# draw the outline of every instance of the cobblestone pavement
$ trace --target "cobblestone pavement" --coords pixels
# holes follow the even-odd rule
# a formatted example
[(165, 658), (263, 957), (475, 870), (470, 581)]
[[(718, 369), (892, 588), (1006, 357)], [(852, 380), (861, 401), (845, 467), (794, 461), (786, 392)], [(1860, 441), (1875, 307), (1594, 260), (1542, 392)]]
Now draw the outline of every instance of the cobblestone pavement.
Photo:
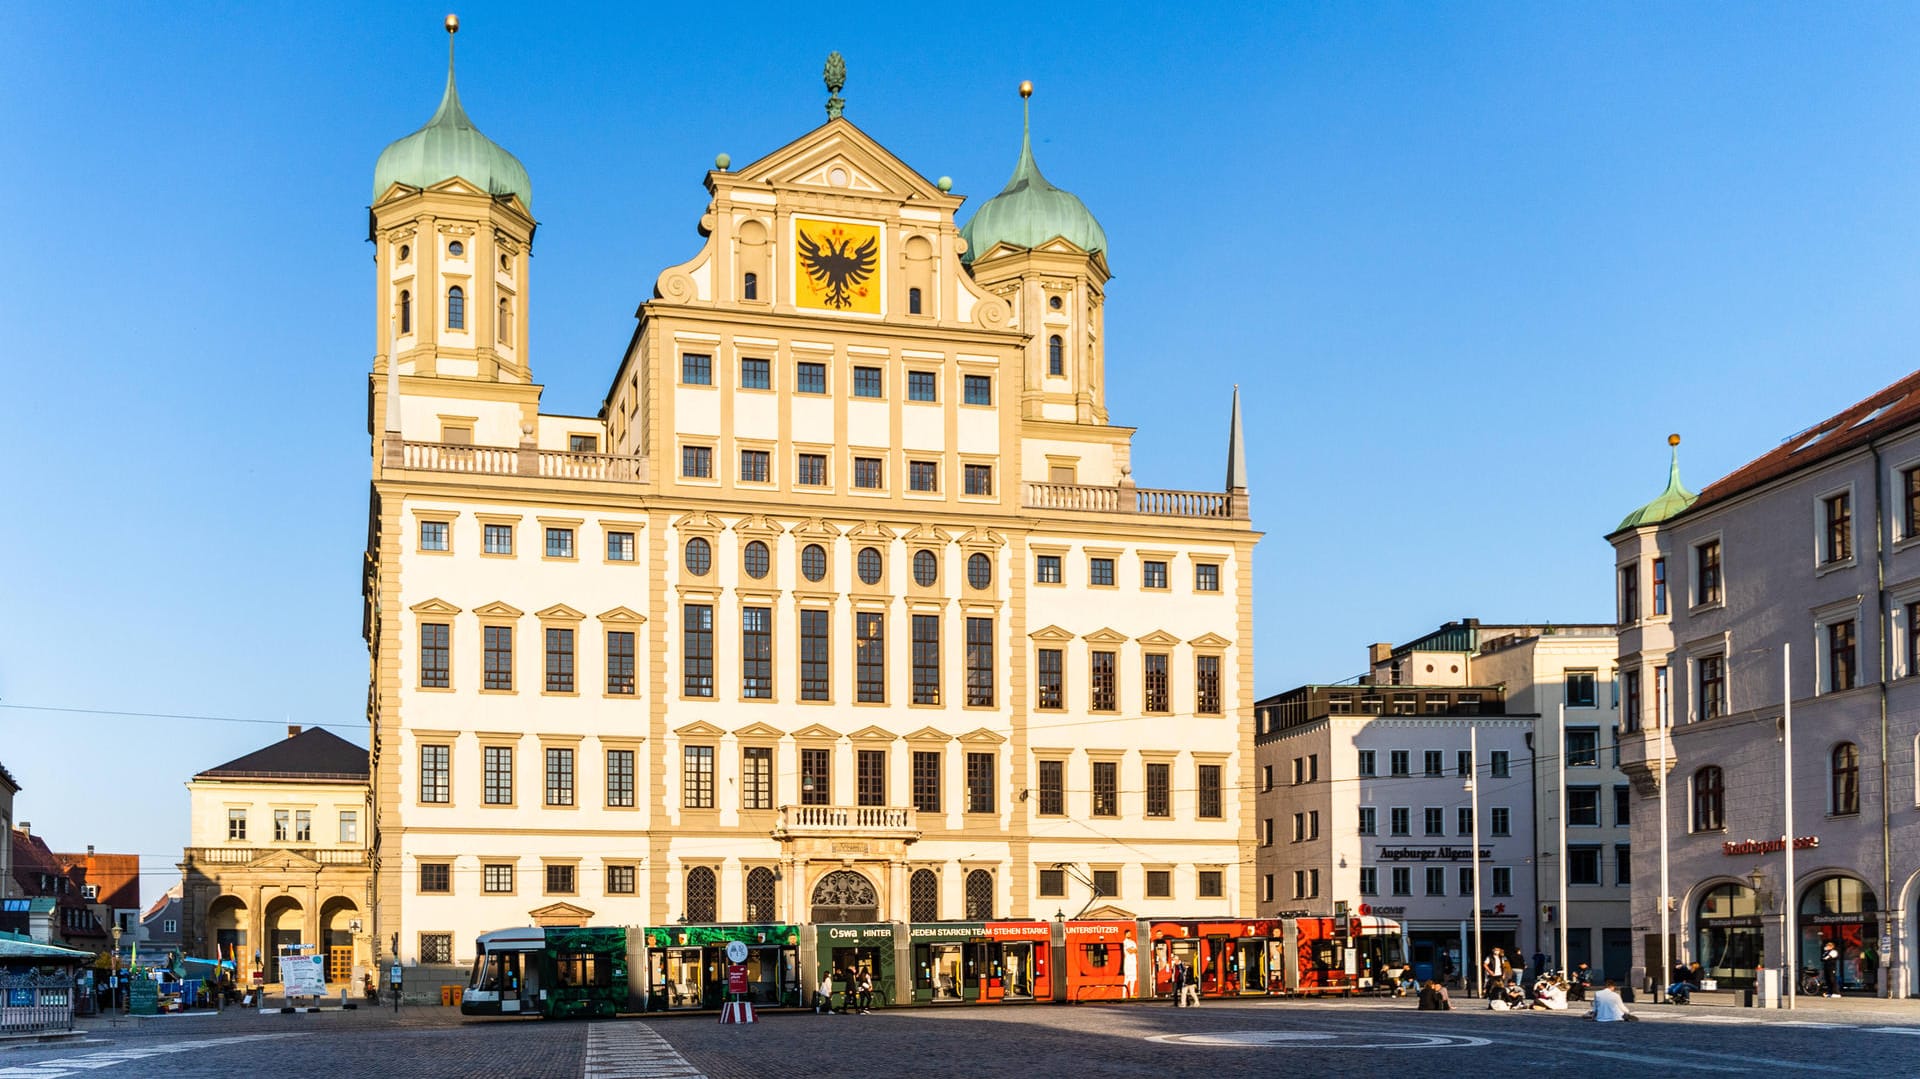
[(767, 1015), (751, 1026), (722, 1026), (710, 1015), (602, 1021), (467, 1020), (445, 1008), (261, 1016), (256, 1014), (85, 1022), (81, 1041), (0, 1048), (0, 1079), (144, 1079), (149, 1076), (259, 1079), (284, 1075), (602, 1079), (909, 1076), (1029, 1079), (1040, 1076), (1218, 1079), (1242, 1075), (1341, 1076), (1409, 1073), (1538, 1079), (1544, 1070), (1598, 1076), (1856, 1075), (1920, 1076), (1920, 1001), (1870, 1002), (1781, 1013), (1725, 1007), (1636, 1005), (1642, 1023), (1594, 1025), (1570, 1013), (1417, 1012), (1409, 1002), (1210, 1001), (1192, 1010), (1152, 1004), (891, 1010), (863, 1016)]

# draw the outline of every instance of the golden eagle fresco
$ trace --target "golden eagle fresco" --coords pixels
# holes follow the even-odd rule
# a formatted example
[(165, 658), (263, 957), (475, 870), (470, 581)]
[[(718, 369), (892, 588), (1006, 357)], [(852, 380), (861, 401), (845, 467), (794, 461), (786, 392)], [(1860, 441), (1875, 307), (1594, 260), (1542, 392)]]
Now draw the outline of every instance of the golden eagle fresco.
[(879, 246), (877, 230), (869, 228), (849, 228), (825, 223), (811, 236), (805, 228), (796, 228), (798, 264), (822, 305), (838, 310), (847, 310), (856, 306), (870, 310), (877, 310), (877, 304), (864, 302), (870, 292), (865, 286), (878, 270)]

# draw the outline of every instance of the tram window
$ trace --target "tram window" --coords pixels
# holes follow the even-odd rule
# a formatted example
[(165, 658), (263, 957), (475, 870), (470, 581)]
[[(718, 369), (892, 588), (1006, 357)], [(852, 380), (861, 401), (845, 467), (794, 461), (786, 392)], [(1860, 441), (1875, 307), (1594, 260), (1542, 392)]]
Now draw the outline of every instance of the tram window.
[(1098, 968), (1106, 966), (1108, 962), (1109, 945), (1102, 943), (1085, 945), (1088, 967)]

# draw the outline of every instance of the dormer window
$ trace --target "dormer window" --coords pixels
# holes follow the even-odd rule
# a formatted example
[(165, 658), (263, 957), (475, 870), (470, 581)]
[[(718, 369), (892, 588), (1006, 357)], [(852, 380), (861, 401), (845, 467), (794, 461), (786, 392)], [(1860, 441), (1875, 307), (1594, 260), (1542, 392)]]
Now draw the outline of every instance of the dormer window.
[(748, 272), (743, 275), (742, 286), (742, 298), (746, 300), (757, 300), (758, 284), (758, 275), (752, 272)]
[(461, 330), (465, 328), (465, 298), (463, 289), (458, 285), (449, 287), (447, 297), (447, 328), (451, 330)]
[(1053, 376), (1062, 376), (1064, 372), (1064, 351), (1063, 340), (1060, 335), (1051, 335), (1048, 342), (1048, 375)]

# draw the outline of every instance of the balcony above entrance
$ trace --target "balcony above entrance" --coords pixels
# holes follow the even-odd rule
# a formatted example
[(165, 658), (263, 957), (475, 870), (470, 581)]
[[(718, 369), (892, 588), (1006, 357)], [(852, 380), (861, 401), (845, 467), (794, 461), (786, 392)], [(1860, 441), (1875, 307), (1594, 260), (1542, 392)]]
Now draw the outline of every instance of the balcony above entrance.
[(912, 843), (920, 837), (914, 809), (906, 807), (782, 805), (773, 832), (774, 838), (784, 840), (807, 838), (885, 839)]

